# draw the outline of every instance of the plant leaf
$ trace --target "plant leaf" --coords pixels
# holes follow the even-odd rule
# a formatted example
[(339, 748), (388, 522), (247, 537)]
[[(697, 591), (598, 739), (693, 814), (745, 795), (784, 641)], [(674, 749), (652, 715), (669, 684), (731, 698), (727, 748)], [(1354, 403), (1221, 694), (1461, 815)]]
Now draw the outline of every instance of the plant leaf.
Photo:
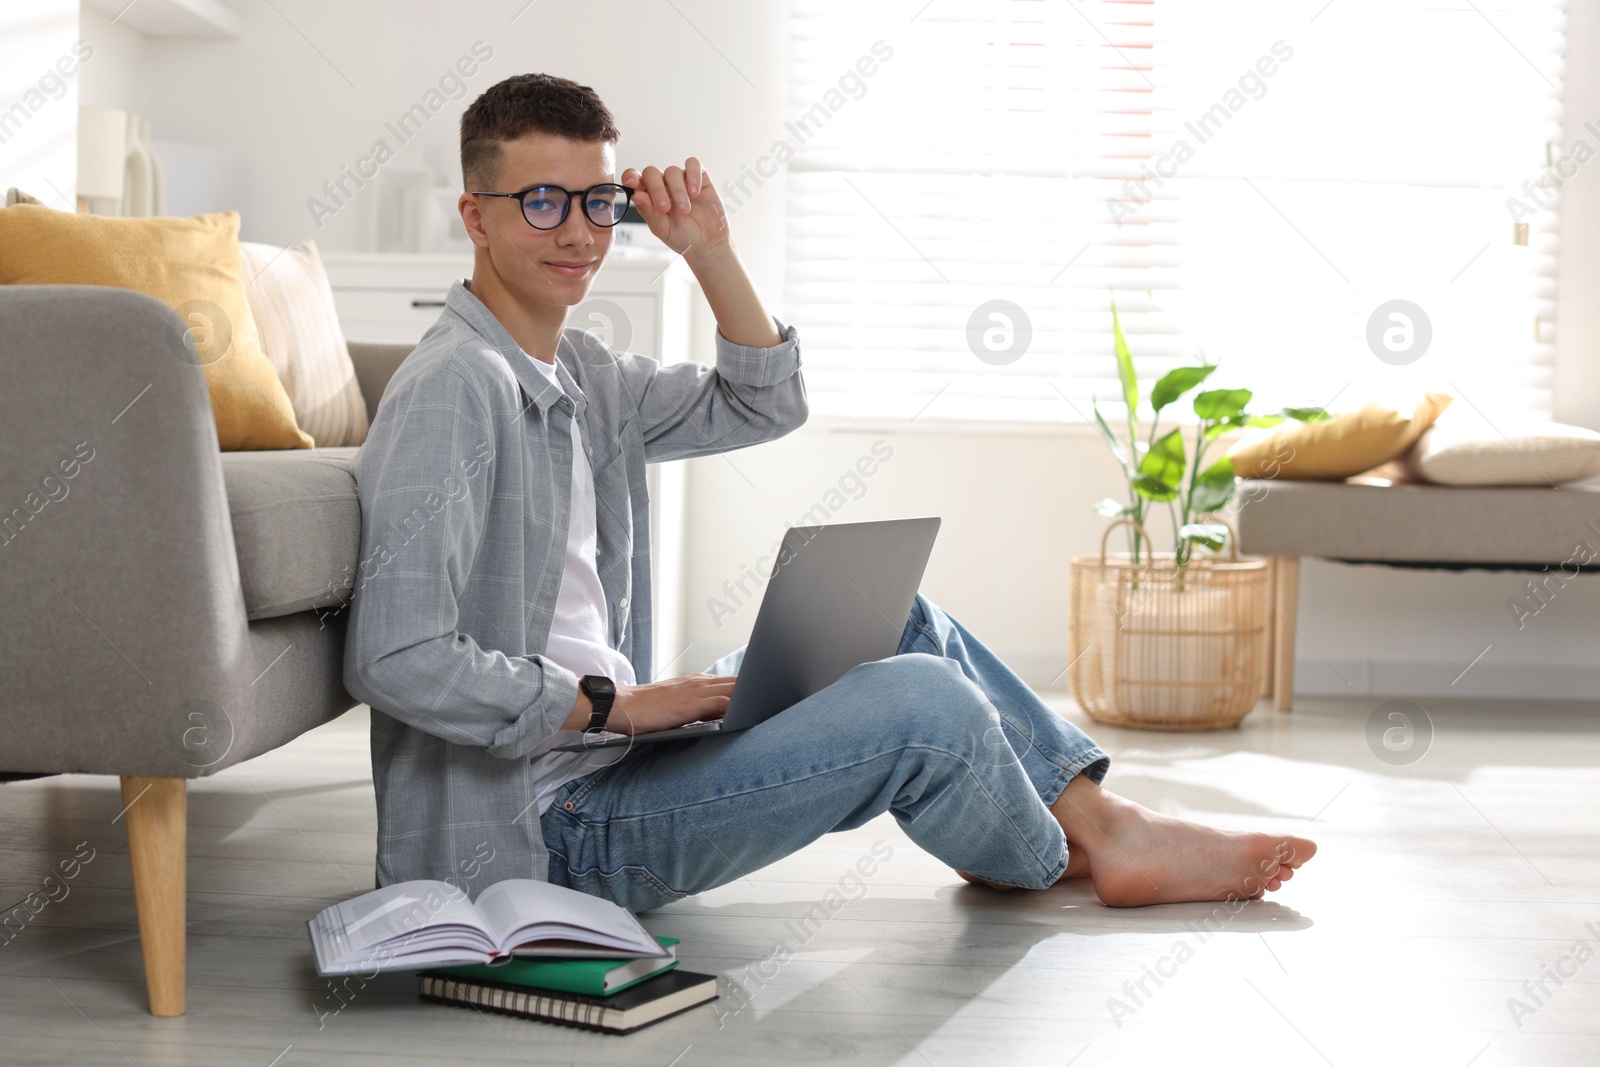
[(1181, 540), (1203, 545), (1215, 551), (1219, 551), (1226, 545), (1227, 527), (1219, 523), (1184, 524), (1179, 530)]
[(1176, 368), (1161, 378), (1153, 388), (1150, 399), (1153, 409), (1158, 412), (1201, 383), (1216, 369), (1216, 365), (1197, 366)]
[(1331, 417), (1324, 407), (1288, 407), (1283, 409), (1283, 416), (1303, 422), (1314, 422), (1327, 421)]
[(1205, 430), (1204, 441), (1208, 443), (1227, 433), (1244, 428), (1269, 428), (1277, 426), (1286, 421), (1283, 416), (1273, 415), (1260, 416), (1240, 412), (1239, 414), (1218, 419)]
[(1235, 471), (1233, 462), (1230, 457), (1224, 456), (1197, 474), (1189, 496), (1190, 512), (1197, 515), (1220, 510), (1231, 498), (1235, 489)]
[(1208, 421), (1239, 416), (1253, 395), (1252, 391), (1247, 389), (1222, 389), (1203, 392), (1194, 397), (1193, 408), (1197, 417)]
[(1097, 401), (1092, 401), (1092, 411), (1095, 423), (1098, 429), (1114, 456), (1123, 467), (1125, 474), (1130, 473), (1132, 464), (1126, 450), (1118, 440), (1105, 420), (1097, 405)]
[(1124, 400), (1128, 408), (1130, 425), (1133, 421), (1139, 398), (1138, 386), (1132, 360), (1120, 323), (1114, 299), (1111, 303), (1113, 323), (1115, 352)]
[(1140, 496), (1153, 501), (1169, 501), (1177, 498), (1178, 492), (1175, 488), (1147, 475), (1138, 475), (1129, 483)]
[(1095, 505), (1095, 511), (1100, 515), (1107, 518), (1120, 518), (1132, 513), (1132, 507), (1112, 498), (1106, 498)]
[(1147, 485), (1134, 484), (1137, 492), (1150, 499), (1161, 500), (1172, 499), (1176, 494), (1175, 487), (1182, 484), (1185, 472), (1186, 454), (1181, 431), (1174, 429), (1155, 441), (1140, 462), (1139, 471)]

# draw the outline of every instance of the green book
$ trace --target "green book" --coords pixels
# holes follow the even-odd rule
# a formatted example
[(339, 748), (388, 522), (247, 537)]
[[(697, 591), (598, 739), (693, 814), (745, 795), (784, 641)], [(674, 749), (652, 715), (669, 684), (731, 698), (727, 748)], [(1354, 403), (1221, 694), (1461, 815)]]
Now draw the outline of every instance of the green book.
[(486, 980), (520, 986), (554, 990), (594, 996), (609, 996), (678, 966), (673, 947), (679, 942), (677, 938), (657, 937), (656, 941), (673, 956), (630, 959), (545, 959), (513, 958), (496, 965), (474, 964), (437, 968), (428, 972), (477, 981)]

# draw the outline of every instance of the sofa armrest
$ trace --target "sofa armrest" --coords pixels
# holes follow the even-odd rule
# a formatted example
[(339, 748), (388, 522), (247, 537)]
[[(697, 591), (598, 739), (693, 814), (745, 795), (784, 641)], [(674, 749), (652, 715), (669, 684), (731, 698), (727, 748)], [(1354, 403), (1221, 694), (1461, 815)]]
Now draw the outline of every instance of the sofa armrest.
[(197, 765), (192, 741), (197, 711), (218, 728), (250, 730), (249, 681), (264, 667), (253, 658), (206, 376), (182, 347), (184, 324), (166, 304), (130, 290), (84, 286), (4, 286), (0, 291), (0, 595), (8, 620), (0, 650), (0, 772), (82, 772), (193, 777), (212, 772)]
[(388, 382), (404, 359), (415, 348), (414, 344), (404, 343), (356, 341), (347, 341), (347, 347), (354, 365), (369, 415), (369, 421), (375, 417), (383, 394)]

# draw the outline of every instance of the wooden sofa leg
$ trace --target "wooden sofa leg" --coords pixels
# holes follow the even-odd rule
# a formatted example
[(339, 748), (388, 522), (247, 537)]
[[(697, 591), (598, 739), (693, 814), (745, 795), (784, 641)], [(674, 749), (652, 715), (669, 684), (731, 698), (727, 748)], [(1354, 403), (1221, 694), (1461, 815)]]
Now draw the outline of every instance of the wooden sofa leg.
[(186, 948), (186, 778), (122, 776), (121, 784), (139, 930), (151, 1014), (160, 1017), (179, 1016), (185, 1012)]
[(1275, 708), (1280, 711), (1292, 710), (1294, 687), (1294, 657), (1296, 646), (1296, 624), (1300, 559), (1296, 557), (1280, 556), (1273, 559), (1274, 581), (1274, 696)]

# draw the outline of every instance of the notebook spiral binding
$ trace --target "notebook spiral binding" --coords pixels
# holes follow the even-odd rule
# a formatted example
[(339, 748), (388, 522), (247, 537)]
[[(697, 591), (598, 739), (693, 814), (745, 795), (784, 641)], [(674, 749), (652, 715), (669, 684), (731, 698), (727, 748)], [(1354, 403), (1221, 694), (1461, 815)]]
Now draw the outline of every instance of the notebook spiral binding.
[[(423, 999), (464, 1007), (477, 1007), (522, 1017), (531, 1017), (587, 1029), (601, 1028), (607, 1009), (605, 1005), (581, 1003), (568, 998), (457, 983), (443, 978), (429, 976), (423, 978), (420, 991)], [(449, 990), (452, 985), (457, 992), (452, 995)]]

